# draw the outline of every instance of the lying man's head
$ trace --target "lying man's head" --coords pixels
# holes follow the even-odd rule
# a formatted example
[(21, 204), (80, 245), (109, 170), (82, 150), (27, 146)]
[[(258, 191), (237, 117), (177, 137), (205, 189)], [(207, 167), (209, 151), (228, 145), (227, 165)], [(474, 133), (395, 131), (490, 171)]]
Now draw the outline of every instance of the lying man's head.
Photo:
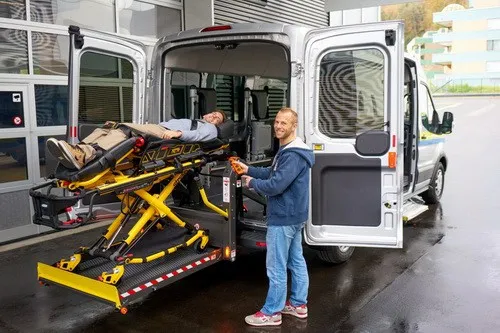
[(217, 126), (221, 124), (226, 121), (226, 116), (223, 110), (216, 110), (212, 112), (204, 115), (202, 119), (209, 123), (210, 123)]

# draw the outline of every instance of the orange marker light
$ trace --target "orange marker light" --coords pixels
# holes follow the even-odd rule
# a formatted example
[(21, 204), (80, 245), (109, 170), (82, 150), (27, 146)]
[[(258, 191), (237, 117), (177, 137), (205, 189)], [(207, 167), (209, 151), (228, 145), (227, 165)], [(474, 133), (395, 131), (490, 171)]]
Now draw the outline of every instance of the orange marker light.
[(229, 246), (226, 246), (224, 250), (224, 257), (226, 258), (230, 258), (230, 256), (231, 250)]
[(389, 168), (396, 168), (396, 160), (397, 156), (396, 152), (389, 152), (388, 157), (388, 162)]

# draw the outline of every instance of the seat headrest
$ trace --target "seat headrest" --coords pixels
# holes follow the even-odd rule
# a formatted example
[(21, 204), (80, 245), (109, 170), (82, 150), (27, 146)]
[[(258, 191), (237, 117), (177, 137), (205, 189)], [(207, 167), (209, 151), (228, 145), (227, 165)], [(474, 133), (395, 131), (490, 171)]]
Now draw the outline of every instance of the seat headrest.
[(234, 135), (234, 123), (231, 119), (227, 119), (226, 121), (221, 124), (217, 126), (218, 138), (222, 140), (228, 139)]
[(199, 109), (198, 109), (200, 117), (216, 109), (217, 109), (217, 93), (215, 89), (207, 88), (197, 88), (197, 92), (199, 104)]
[(265, 119), (268, 117), (268, 111), (269, 107), (268, 98), (268, 91), (269, 90), (266, 89), (262, 90), (252, 90), (251, 93), (252, 98), (253, 102), (252, 104), (253, 108), (253, 113), (254, 117), (258, 120)]

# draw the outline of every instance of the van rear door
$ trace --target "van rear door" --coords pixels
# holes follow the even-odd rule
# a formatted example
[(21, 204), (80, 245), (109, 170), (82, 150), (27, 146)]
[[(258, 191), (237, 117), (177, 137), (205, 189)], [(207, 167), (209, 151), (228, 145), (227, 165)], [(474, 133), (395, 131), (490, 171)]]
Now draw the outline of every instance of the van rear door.
[(338, 246), (402, 247), (402, 195), (403, 173), (403, 77), (404, 53), (403, 24), (399, 22), (382, 22), (346, 27), (313, 30), (306, 35), (304, 62), (305, 120), (305, 134), (307, 142), (314, 150), (316, 161), (311, 173), (311, 216), (305, 228), (305, 240), (310, 245)]
[(80, 31), (80, 27), (70, 26), (69, 93), (69, 112), (68, 141), (73, 144), (82, 139), (96, 127), (101, 125), (108, 120), (120, 122), (129, 122), (142, 123), (145, 106), (145, 97), (147, 66), (146, 48), (141, 43), (113, 35), (86, 30)]

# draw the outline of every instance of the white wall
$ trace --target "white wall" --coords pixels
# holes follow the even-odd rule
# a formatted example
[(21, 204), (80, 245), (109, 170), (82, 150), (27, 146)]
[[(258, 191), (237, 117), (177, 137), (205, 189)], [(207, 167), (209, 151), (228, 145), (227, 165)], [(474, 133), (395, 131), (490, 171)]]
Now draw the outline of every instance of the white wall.
[(363, 8), (343, 10), (330, 12), (330, 26), (337, 26), (355, 24), (361, 23), (376, 22), (380, 21), (380, 7), (369, 7), (367, 8)]

